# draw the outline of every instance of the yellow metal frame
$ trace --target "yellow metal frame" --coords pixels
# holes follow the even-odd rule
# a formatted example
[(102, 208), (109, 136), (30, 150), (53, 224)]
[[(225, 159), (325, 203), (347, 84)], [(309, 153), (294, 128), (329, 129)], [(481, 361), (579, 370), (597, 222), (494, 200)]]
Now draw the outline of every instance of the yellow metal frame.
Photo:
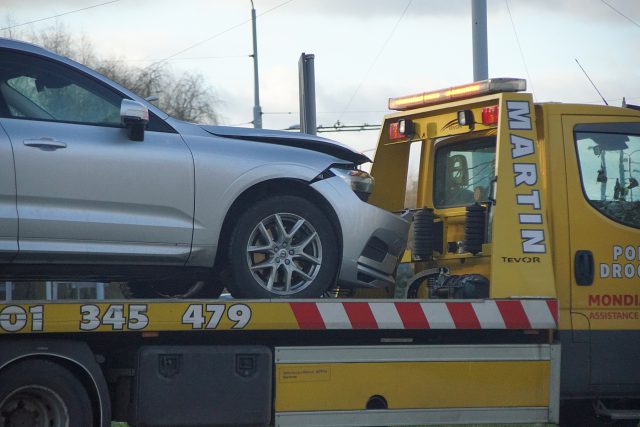
[[(275, 404), (276, 420), (290, 421), (284, 425), (296, 425), (294, 420), (309, 419), (311, 425), (329, 425), (331, 421), (347, 417), (353, 422), (362, 421), (361, 425), (377, 425), (375, 412), (385, 413), (386, 425), (413, 424), (434, 424), (433, 420), (478, 420), (480, 415), (476, 410), (483, 412), (482, 419), (486, 422), (502, 422), (513, 413), (518, 414), (515, 419), (522, 419), (522, 411), (533, 411), (536, 422), (558, 422), (560, 353), (559, 345), (487, 345), (411, 345), (348, 347), (276, 347), (275, 352)], [(323, 420), (325, 423), (313, 424), (312, 420)]]
[(441, 408), (470, 407), (532, 407), (549, 406), (549, 380), (550, 370), (548, 361), (486, 361), (398, 362), (374, 363), (281, 364), (276, 366), (276, 394), (275, 411), (364, 410), (368, 400), (374, 395), (385, 396), (389, 409)]
[[(418, 207), (433, 207), (433, 173), (436, 142), (446, 137), (446, 144), (496, 134), (496, 183), (494, 196), (497, 202), (492, 208), (492, 240), (479, 255), (472, 256), (468, 254), (448, 254), (444, 248), (433, 264), (421, 263), (417, 269), (429, 268), (435, 265), (448, 267), (454, 274), (479, 273), (490, 278), (490, 298), (538, 297), (556, 298), (550, 227), (548, 223), (548, 206), (544, 184), (545, 164), (536, 129), (536, 112), (530, 93), (502, 93), (401, 112), (387, 115), (381, 131), (372, 173), (376, 180), (376, 188), (371, 197), (371, 202), (389, 210), (402, 210), (407, 183), (409, 153), (411, 141), (424, 141), (422, 145), (417, 200)], [(434, 210), (436, 214), (444, 223), (445, 242), (462, 240), (465, 211), (464, 207)], [(478, 122), (471, 127), (457, 125), (457, 111), (471, 110), (476, 118), (481, 117), (483, 107), (499, 105), (499, 121), (497, 125), (484, 125)], [(413, 120), (415, 135), (406, 141), (389, 141), (388, 136), (389, 125), (401, 118)]]

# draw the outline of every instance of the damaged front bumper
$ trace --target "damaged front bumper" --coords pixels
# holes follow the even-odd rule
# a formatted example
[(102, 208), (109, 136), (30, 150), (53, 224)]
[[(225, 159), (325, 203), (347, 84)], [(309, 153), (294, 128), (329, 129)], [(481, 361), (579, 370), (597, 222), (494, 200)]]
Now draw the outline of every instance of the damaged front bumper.
[(406, 247), (411, 215), (408, 210), (398, 214), (394, 214), (362, 201), (355, 194), (340, 178), (334, 177), (315, 182), (311, 186), (326, 198), (333, 207), (340, 223), (342, 235), (342, 260), (338, 277), (338, 285), (352, 287), (380, 288), (393, 285), (395, 281), (394, 274)]

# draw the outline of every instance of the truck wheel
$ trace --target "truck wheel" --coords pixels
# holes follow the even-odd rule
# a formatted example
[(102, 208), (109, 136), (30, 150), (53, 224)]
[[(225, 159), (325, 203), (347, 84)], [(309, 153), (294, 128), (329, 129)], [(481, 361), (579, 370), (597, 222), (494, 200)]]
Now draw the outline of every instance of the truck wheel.
[(210, 298), (214, 299), (220, 296), (225, 286), (220, 280), (214, 279), (202, 281), (190, 280), (144, 281), (134, 281), (123, 283), (119, 286), (124, 297), (129, 298)]
[(230, 255), (233, 280), (229, 284), (229, 291), (234, 297), (251, 298), (298, 298), (319, 297), (332, 285), (337, 272), (338, 260), (338, 245), (333, 228), (323, 212), (308, 200), (295, 196), (276, 196), (257, 202), (240, 215), (231, 236)]
[(0, 425), (10, 427), (26, 426), (39, 427), (59, 426), (72, 427), (83, 427), (93, 425), (92, 408), (87, 391), (80, 382), (70, 371), (58, 364), (47, 360), (28, 360), (9, 367), (0, 374)]

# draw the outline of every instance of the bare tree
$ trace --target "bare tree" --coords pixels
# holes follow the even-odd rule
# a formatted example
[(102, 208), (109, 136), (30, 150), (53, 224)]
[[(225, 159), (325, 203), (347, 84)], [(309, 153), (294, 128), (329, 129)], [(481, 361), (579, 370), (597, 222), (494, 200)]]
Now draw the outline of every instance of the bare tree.
[(79, 49), (75, 46), (76, 44), (70, 33), (66, 31), (63, 25), (59, 23), (57, 23), (45, 31), (39, 32), (37, 33), (33, 32), (28, 36), (31, 42), (38, 44), (63, 56), (76, 58), (79, 59), (77, 54)]
[(172, 100), (171, 104), (165, 106), (167, 112), (181, 119), (193, 121), (201, 121), (213, 116), (215, 116), (215, 112), (205, 93), (197, 89), (204, 85), (203, 76), (196, 74), (189, 74), (184, 76), (180, 79), (168, 90), (169, 94), (167, 98)]
[(201, 74), (189, 72), (174, 73), (166, 62), (154, 63), (142, 68), (129, 65), (124, 60), (98, 57), (90, 40), (84, 34), (80, 37), (73, 37), (64, 25), (58, 23), (42, 31), (25, 33), (10, 28), (6, 35), (16, 39), (22, 39), (42, 46), (59, 54), (75, 60), (95, 70), (144, 98), (158, 97), (151, 102), (174, 117), (182, 120), (215, 124), (219, 120), (215, 110), (216, 96)]

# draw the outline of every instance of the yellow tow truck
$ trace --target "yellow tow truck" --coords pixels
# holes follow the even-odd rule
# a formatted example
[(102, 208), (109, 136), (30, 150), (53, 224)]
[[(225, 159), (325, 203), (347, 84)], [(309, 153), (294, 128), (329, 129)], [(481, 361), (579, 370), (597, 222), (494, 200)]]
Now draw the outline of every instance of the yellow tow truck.
[(454, 425), (501, 424), (534, 425), (559, 424), (561, 398), (599, 399), (599, 411), (615, 418), (635, 416), (631, 409), (612, 408), (608, 399), (639, 396), (638, 233), (634, 149), (639, 143), (640, 111), (588, 106), (534, 105), (521, 80), (494, 80), (391, 100), (391, 107), (400, 111), (385, 118), (372, 172), (377, 186), (370, 202), (393, 211), (409, 207), (415, 209), (412, 249), (404, 258), (415, 270), (400, 299), (364, 296), (302, 300), (215, 300), (13, 301), (0, 304), (0, 425), (11, 426), (148, 426), (255, 425), (296, 426)]
[[(398, 112), (385, 117), (372, 171), (377, 183), (371, 202), (387, 209), (415, 208), (412, 262), (417, 273), (407, 287), (406, 296), (433, 299), (468, 298), (555, 298), (559, 303), (559, 327), (554, 337), (562, 346), (561, 391), (562, 399), (594, 399), (597, 414), (618, 418), (639, 418), (640, 414), (629, 402), (640, 397), (640, 176), (640, 108), (550, 103), (534, 103), (523, 79), (493, 79), (446, 89), (389, 99), (389, 108)], [(610, 406), (621, 399), (626, 401), (623, 409)]]

